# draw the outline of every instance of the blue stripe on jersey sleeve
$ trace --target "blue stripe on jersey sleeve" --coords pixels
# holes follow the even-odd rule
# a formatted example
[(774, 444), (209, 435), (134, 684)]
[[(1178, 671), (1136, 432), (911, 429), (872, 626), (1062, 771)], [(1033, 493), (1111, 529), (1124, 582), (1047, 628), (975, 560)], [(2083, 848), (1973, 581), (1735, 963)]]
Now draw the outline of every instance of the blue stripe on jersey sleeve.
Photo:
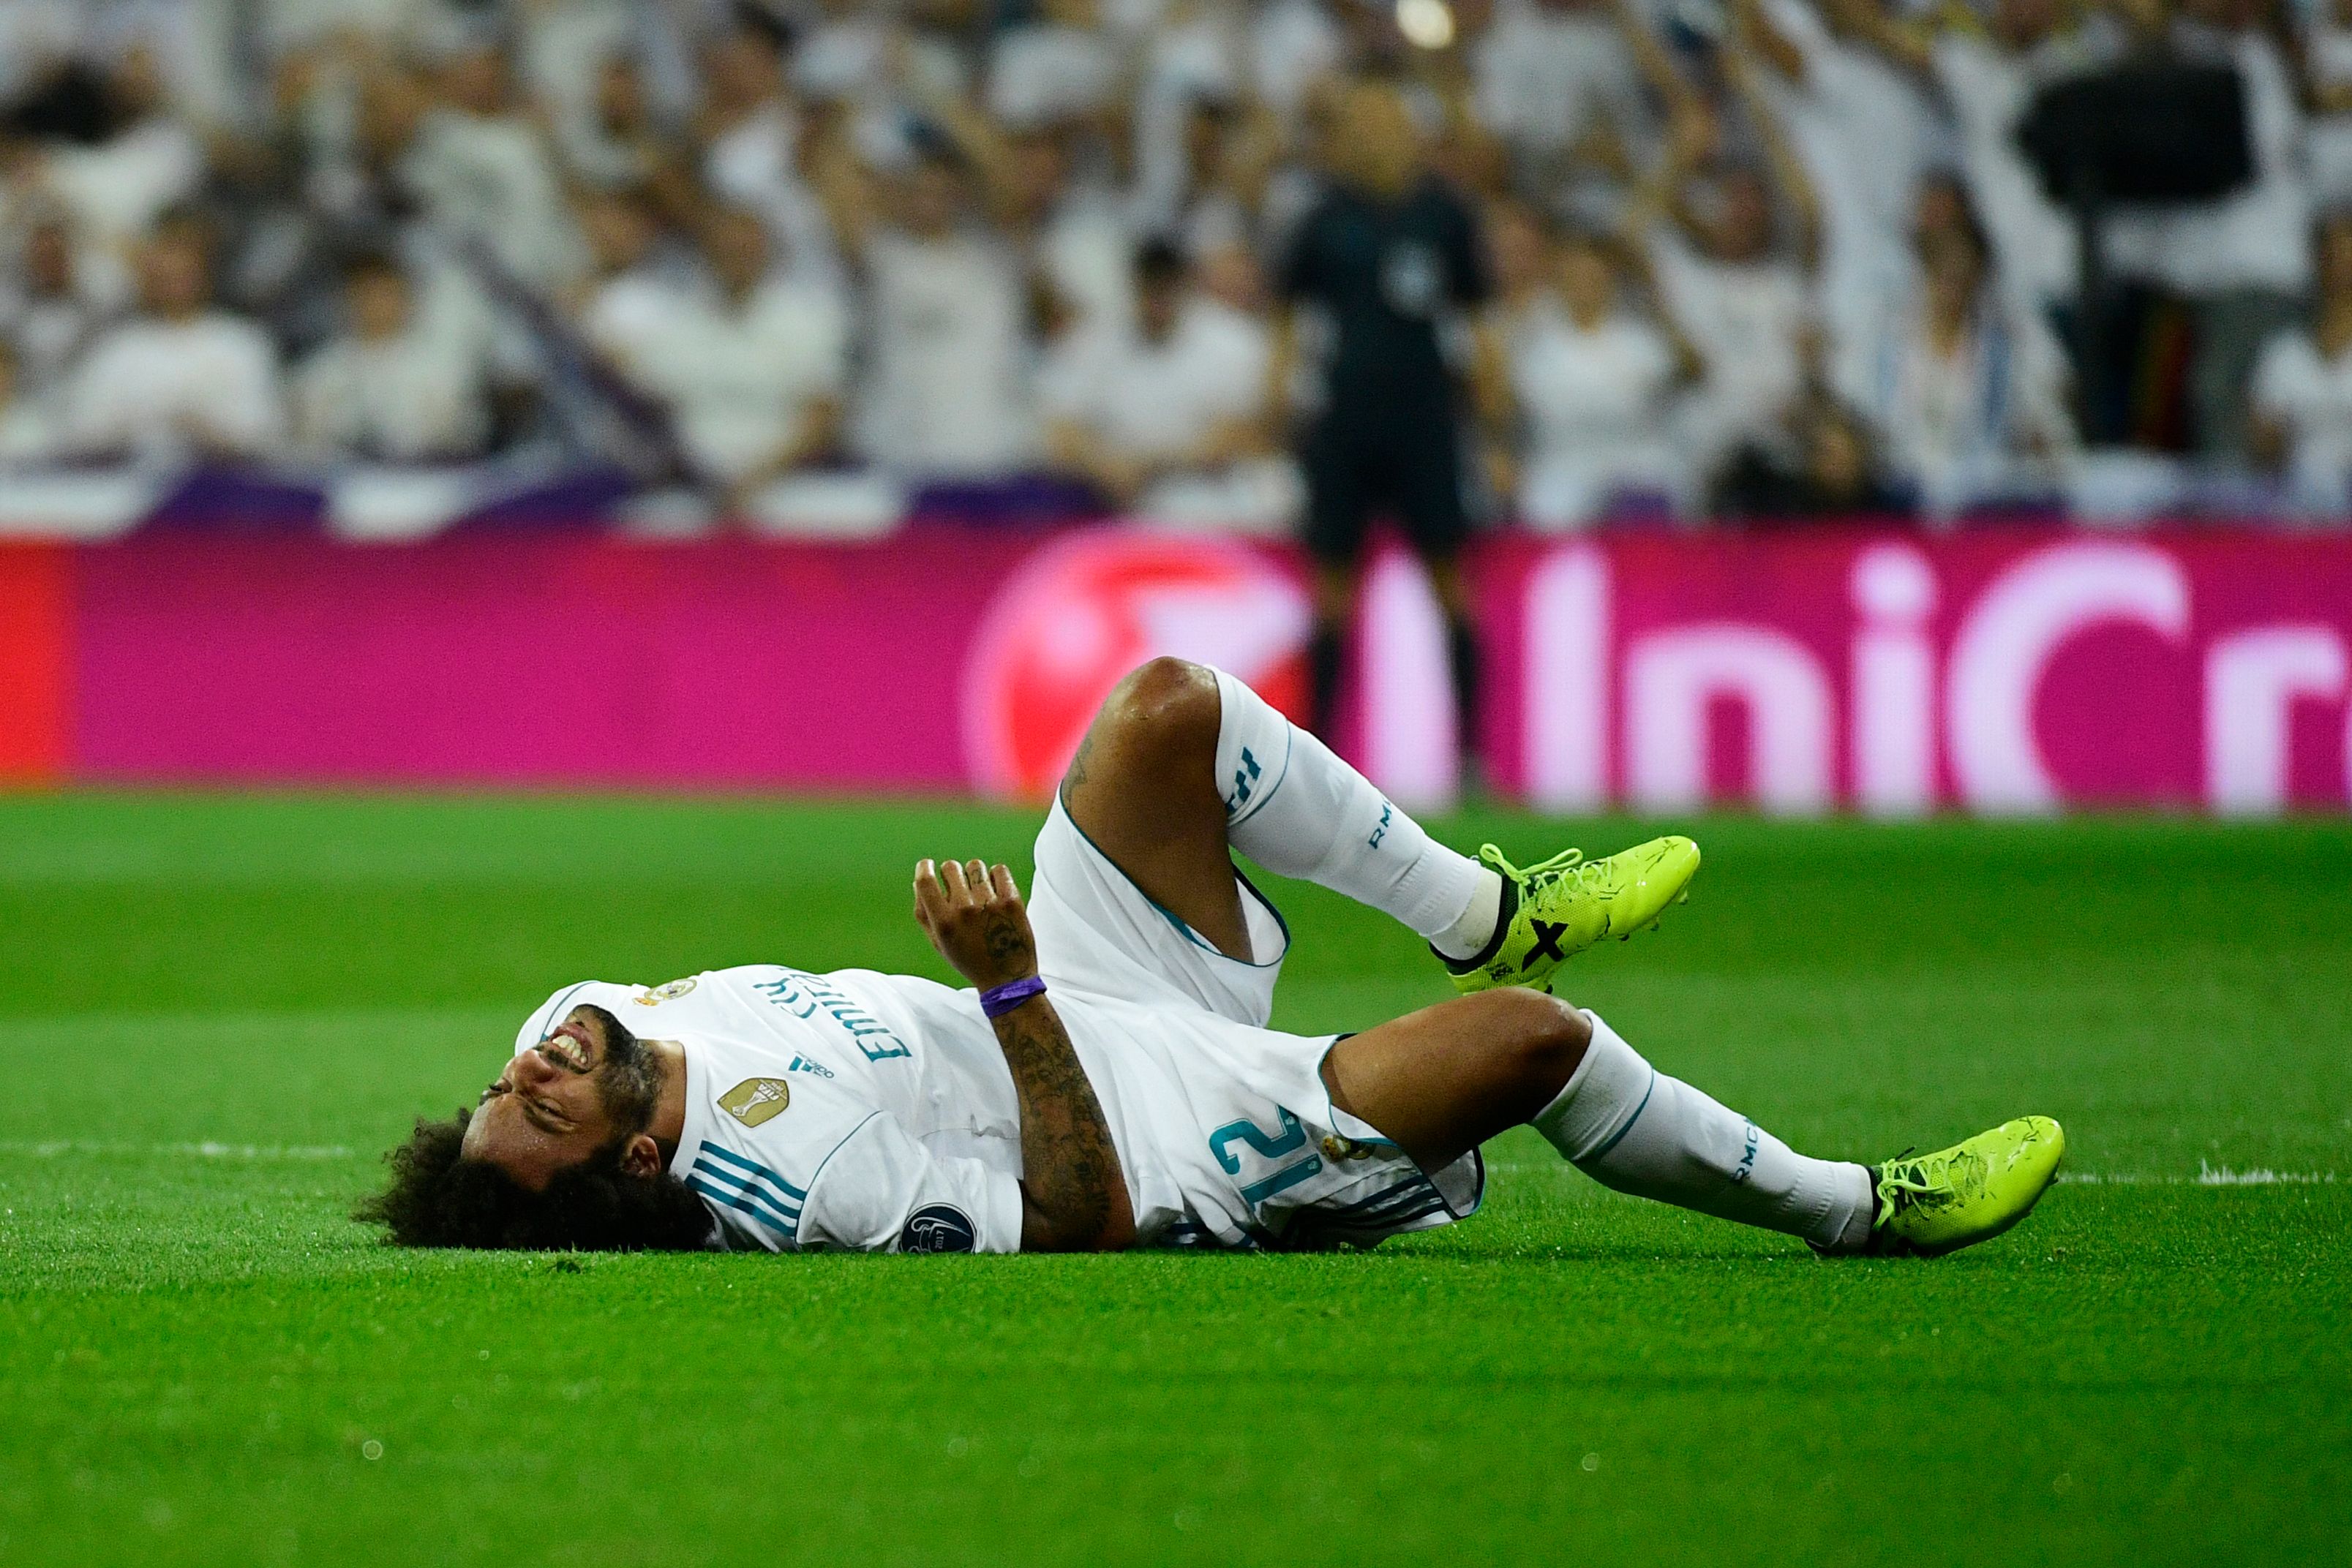
[(782, 1197), (770, 1187), (762, 1185), (760, 1176), (746, 1176), (712, 1162), (709, 1157), (713, 1151), (706, 1145), (698, 1154), (694, 1168), (725, 1189), (739, 1192), (759, 1200), (796, 1224), (801, 1211), (801, 1202)]
[(687, 1185), (692, 1189), (725, 1207), (745, 1213), (787, 1236), (791, 1236), (796, 1228), (797, 1214), (789, 1219), (781, 1216), (766, 1195), (754, 1189), (729, 1189), (705, 1178), (706, 1167), (698, 1163), (695, 1173), (686, 1177)]
[(698, 1154), (694, 1168), (724, 1188), (746, 1193), (757, 1197), (780, 1212), (796, 1217), (802, 1206), (798, 1201), (782, 1197), (757, 1178), (748, 1178), (734, 1171), (711, 1162), (706, 1150)]
[(755, 1179), (765, 1179), (794, 1201), (805, 1199), (806, 1192), (787, 1183), (767, 1167), (719, 1145), (706, 1142), (701, 1146), (698, 1154), (716, 1156), (741, 1168), (746, 1176)]
[(730, 1192), (759, 1202), (788, 1220), (800, 1221), (800, 1204), (789, 1204), (759, 1183), (749, 1183), (730, 1171), (724, 1171), (705, 1159), (694, 1160), (694, 1168), (720, 1192)]
[(759, 1208), (740, 1195), (728, 1195), (695, 1176), (688, 1176), (687, 1183), (690, 1188), (721, 1208), (739, 1211), (749, 1215), (765, 1228), (783, 1232), (789, 1238), (791, 1228), (781, 1224), (773, 1215)]

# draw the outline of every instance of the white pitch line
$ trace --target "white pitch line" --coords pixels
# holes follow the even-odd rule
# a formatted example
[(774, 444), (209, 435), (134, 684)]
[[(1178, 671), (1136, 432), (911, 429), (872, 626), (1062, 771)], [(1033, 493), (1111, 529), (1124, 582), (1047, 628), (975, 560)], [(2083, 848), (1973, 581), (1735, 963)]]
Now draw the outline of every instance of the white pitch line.
[(2130, 1173), (2061, 1172), (2056, 1178), (2058, 1183), (2078, 1185), (2238, 1186), (2299, 1186), (2334, 1185), (2339, 1179), (2335, 1172), (2293, 1172), (2257, 1167), (2241, 1171), (2227, 1167), (2216, 1167), (2201, 1163), (2195, 1176), (2169, 1176)]
[(2213, 1167), (2200, 1161), (2200, 1172), (2195, 1179), (2196, 1185), (2220, 1186), (2228, 1186), (2315, 1185), (2334, 1184), (2338, 1178), (2334, 1172), (2282, 1172), (2261, 1166), (2239, 1172), (2226, 1166)]

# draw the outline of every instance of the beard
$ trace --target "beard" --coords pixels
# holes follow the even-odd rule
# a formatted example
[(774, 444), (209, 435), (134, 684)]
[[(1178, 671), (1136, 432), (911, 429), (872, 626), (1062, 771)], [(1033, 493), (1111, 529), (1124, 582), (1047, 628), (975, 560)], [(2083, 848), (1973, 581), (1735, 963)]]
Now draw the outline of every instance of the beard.
[(652, 1051), (609, 1011), (591, 1006), (585, 1009), (599, 1019), (605, 1046), (592, 1080), (603, 1108), (614, 1124), (620, 1142), (645, 1132), (652, 1122), (661, 1084), (658, 1063)]

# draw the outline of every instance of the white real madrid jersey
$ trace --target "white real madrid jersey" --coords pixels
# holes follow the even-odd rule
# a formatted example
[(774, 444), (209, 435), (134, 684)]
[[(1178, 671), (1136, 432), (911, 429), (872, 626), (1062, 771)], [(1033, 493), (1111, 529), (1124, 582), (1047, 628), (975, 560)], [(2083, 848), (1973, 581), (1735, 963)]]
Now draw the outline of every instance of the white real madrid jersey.
[(822, 975), (768, 964), (707, 972), (654, 988), (587, 981), (558, 991), (523, 1024), (516, 1049), (532, 1046), (576, 1006), (604, 1007), (639, 1037), (680, 1042), (688, 1075), (684, 1129), (671, 1170), (704, 1197), (729, 1248), (775, 1250), (828, 1247), (869, 1250), (1018, 1250), (1022, 1219), (1017, 1097), (999, 1047), (974, 996), (916, 977), (851, 969)]

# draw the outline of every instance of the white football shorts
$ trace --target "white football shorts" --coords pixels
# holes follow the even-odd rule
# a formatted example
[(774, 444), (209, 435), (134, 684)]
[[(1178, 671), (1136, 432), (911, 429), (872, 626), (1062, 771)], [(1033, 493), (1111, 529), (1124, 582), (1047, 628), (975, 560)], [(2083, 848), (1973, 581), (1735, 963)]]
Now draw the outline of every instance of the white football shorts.
[(1057, 799), (1035, 843), (1035, 875), (1028, 904), (1043, 973), (1071, 1030), (1113, 1058), (1098, 1092), (1127, 1168), (1140, 1238), (1168, 1245), (1318, 1249), (1372, 1245), (1390, 1235), (1442, 1226), (1474, 1212), (1483, 1197), (1485, 1169), (1475, 1151), (1434, 1173), (1425, 1173), (1374, 1129), (1332, 1104), (1319, 1069), (1339, 1035), (1298, 1036), (1265, 1028), (1289, 936), (1278, 910), (1236, 871), (1256, 963), (1228, 956), (1150, 898), (1076, 826)]

